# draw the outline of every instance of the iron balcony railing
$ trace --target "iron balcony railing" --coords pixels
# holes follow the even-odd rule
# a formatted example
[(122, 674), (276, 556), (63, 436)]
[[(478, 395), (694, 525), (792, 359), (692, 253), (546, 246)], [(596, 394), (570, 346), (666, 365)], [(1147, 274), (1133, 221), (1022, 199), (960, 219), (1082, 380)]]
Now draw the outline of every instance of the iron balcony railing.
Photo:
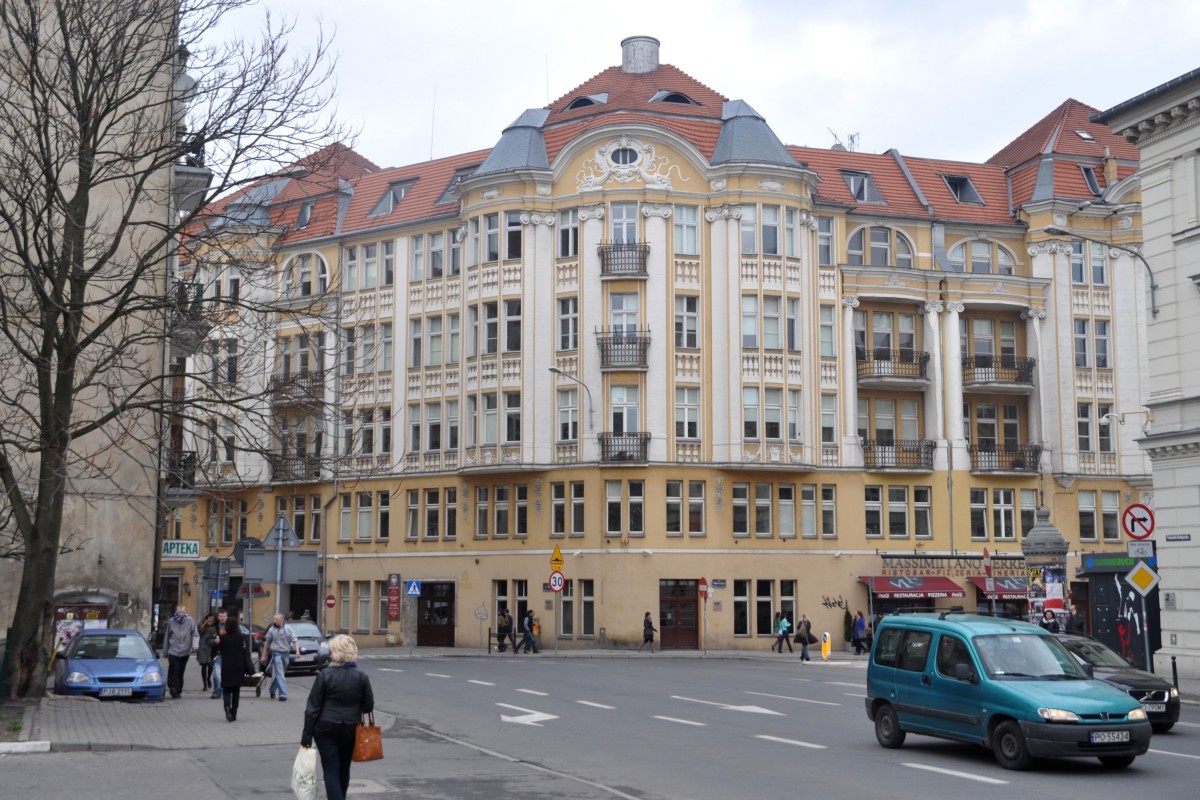
[(619, 434), (613, 433), (601, 433), (598, 438), (601, 450), (601, 460), (608, 462), (638, 462), (643, 463), (648, 461), (648, 450), (651, 434), (647, 432), (628, 432)]
[(651, 342), (649, 331), (639, 331), (632, 334), (622, 334), (616, 335), (606, 332), (596, 334), (600, 352), (602, 369), (648, 369), (647, 353)]
[(272, 471), (272, 479), (277, 482), (290, 481), (311, 480), (321, 478), (321, 457), (314, 455), (296, 456), (273, 454), (268, 457)]
[(272, 402), (276, 405), (300, 405), (319, 404), (324, 402), (325, 371), (284, 375), (271, 375), (269, 381), (269, 390)]
[(597, 246), (601, 262), (601, 277), (648, 277), (647, 264), (649, 249), (649, 245), (642, 243), (630, 243), (626, 244), (602, 244)]
[(868, 439), (863, 441), (864, 464), (867, 469), (880, 470), (896, 469), (933, 470), (935, 443), (931, 440), (901, 440), (885, 441)]
[(968, 444), (968, 450), (971, 460), (971, 470), (982, 472), (1022, 472), (1037, 473), (1042, 447), (1036, 444), (1012, 445), (980, 444)]
[(1036, 358), (1022, 358), (1006, 355), (997, 356), (977, 354), (962, 356), (962, 379), (964, 384), (981, 383), (1003, 383), (1029, 385), (1033, 384), (1036, 365)]
[(856, 352), (857, 366), (857, 377), (862, 378), (887, 378), (891, 377), (921, 379), (928, 379), (927, 370), (930, 357), (929, 353), (907, 348), (894, 350), (883, 348), (858, 348)]
[(167, 488), (181, 488), (190, 489), (196, 487), (197, 453), (193, 451), (172, 450), (167, 453), (166, 473), (165, 478)]

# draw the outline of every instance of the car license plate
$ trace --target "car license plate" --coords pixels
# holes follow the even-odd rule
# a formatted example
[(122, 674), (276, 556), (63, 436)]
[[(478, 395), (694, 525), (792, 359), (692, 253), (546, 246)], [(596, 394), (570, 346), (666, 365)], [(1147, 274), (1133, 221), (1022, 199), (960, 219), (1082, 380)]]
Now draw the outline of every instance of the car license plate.
[(310, 662), (314, 660), (314, 656), (310, 654), (311, 655), (303, 655), (297, 656), (292, 660), (299, 662)]
[(1143, 703), (1142, 706), (1143, 710), (1147, 713), (1166, 713), (1166, 705), (1161, 703)]
[(1126, 743), (1130, 741), (1130, 732), (1127, 730), (1119, 730), (1115, 731), (1093, 731), (1090, 735), (1090, 740), (1092, 744), (1109, 743)]
[(115, 697), (132, 696), (132, 689), (128, 687), (107, 687), (101, 689), (99, 693), (99, 697)]

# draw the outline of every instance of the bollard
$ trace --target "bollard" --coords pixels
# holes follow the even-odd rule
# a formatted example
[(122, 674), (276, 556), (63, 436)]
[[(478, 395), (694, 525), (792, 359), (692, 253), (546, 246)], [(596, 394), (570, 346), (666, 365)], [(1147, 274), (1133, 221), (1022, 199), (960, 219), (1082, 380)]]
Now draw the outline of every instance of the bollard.
[(1172, 655), (1171, 658), (1171, 665), (1173, 681), (1173, 684), (1177, 691), (1179, 687), (1179, 683), (1176, 659), (1176, 656)]

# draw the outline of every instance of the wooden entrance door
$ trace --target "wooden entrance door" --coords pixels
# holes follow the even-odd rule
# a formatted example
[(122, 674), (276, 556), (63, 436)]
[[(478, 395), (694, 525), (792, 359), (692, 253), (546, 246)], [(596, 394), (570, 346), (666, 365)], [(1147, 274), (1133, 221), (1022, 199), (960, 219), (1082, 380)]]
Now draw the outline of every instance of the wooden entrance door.
[(455, 595), (454, 584), (450, 582), (423, 582), (421, 586), (421, 594), (418, 600), (417, 645), (435, 647), (455, 647)]
[(659, 634), (662, 649), (698, 649), (700, 639), (698, 582), (694, 580), (680, 579), (662, 579), (660, 583)]

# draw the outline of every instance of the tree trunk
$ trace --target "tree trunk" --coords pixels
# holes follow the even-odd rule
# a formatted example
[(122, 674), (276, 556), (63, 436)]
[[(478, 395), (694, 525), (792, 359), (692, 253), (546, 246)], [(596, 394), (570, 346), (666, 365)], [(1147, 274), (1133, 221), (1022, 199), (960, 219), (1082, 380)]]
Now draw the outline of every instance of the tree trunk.
[(27, 538), (27, 547), (22, 576), (22, 591), (19, 597), (8, 647), (10, 658), (8, 693), (11, 698), (38, 698), (44, 695), (53, 633), (54, 597), (57, 561), (57, 543), (52, 541), (55, 537), (44, 535), (38, 527)]

